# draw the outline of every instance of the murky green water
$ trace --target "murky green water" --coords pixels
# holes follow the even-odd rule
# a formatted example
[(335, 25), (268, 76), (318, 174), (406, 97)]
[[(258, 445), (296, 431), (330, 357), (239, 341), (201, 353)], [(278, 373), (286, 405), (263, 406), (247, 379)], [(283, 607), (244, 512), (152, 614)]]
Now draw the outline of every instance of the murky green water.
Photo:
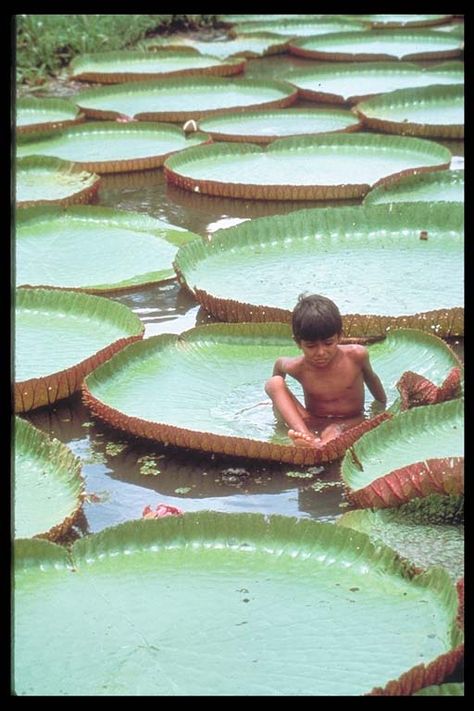
[[(274, 513), (332, 521), (346, 510), (336, 463), (310, 471), (304, 479), (292, 475), (299, 467), (260, 462), (175, 449), (158, 444), (129, 438), (94, 421), (77, 395), (53, 408), (35, 411), (26, 416), (35, 426), (67, 444), (82, 461), (87, 491), (96, 495), (84, 505), (84, 515), (79, 523), (77, 533), (96, 532), (106, 527), (141, 516), (144, 507), (162, 502), (178, 506), (185, 511), (208, 509), (217, 511)], [(201, 196), (167, 185), (161, 169), (149, 171), (117, 174), (103, 176), (97, 199), (99, 205), (142, 212), (205, 236), (211, 236), (216, 230), (258, 217), (285, 213), (304, 208), (356, 204), (360, 201), (314, 202), (247, 201)], [(194, 326), (214, 320), (175, 281), (161, 285), (109, 296), (133, 309), (145, 325), (145, 338), (162, 333), (179, 333)], [(245, 77), (250, 78), (280, 78), (301, 67), (308, 67), (308, 61), (282, 54), (249, 61)], [(463, 166), (464, 144), (460, 141), (438, 141), (449, 148), (455, 157), (452, 168)], [(58, 87), (47, 95), (72, 95), (84, 87), (76, 83)], [(299, 101), (294, 107), (316, 107), (314, 103)], [(463, 339), (454, 348), (462, 355)], [(423, 62), (421, 66), (430, 66), (437, 62)]]

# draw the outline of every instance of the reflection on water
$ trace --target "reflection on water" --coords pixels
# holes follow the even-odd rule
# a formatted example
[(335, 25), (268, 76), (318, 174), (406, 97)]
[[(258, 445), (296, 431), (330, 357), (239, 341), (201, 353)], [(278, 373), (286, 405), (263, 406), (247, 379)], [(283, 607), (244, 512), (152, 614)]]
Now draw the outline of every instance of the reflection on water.
[(87, 494), (94, 494), (84, 505), (85, 520), (80, 527), (82, 533), (99, 531), (105, 527), (140, 517), (146, 504), (155, 507), (160, 502), (178, 506), (185, 512), (209, 509), (224, 512), (254, 512), (273, 513), (332, 520), (344, 511), (339, 506), (341, 499), (340, 486), (329, 486), (318, 492), (314, 490), (327, 482), (339, 482), (337, 466), (317, 467), (312, 474), (290, 465), (188, 451), (126, 436), (92, 419), (81, 401), (81, 397), (77, 394), (53, 408), (36, 410), (27, 415), (27, 419), (35, 426), (66, 444), (81, 459)]
[[(93, 420), (77, 395), (53, 408), (30, 412), (26, 418), (40, 429), (66, 443), (81, 460), (87, 491), (99, 497), (86, 502), (78, 533), (95, 532), (114, 524), (140, 517), (145, 506), (162, 502), (178, 506), (185, 511), (208, 509), (219, 511), (276, 513), (331, 521), (345, 511), (337, 463), (305, 472), (289, 465), (252, 461), (241, 458), (201, 454), (127, 437)], [(245, 220), (308, 208), (359, 204), (360, 201), (251, 201), (203, 196), (166, 184), (162, 169), (148, 171), (103, 175), (96, 204), (144, 213), (207, 237), (217, 230)], [(109, 297), (126, 305), (138, 315), (145, 325), (145, 338), (161, 333), (178, 333), (198, 325), (215, 321), (195, 301), (193, 296), (173, 282), (117, 294)], [(246, 78), (276, 78), (319, 63), (285, 55), (276, 55), (248, 61)], [(85, 86), (76, 81), (42, 93), (46, 96), (68, 95), (72, 97)], [(465, 152), (461, 141), (438, 141), (449, 148), (459, 163)], [(306, 100), (294, 105), (300, 108), (317, 105)], [(456, 350), (462, 349), (463, 339), (457, 339)], [(427, 67), (439, 62), (420, 63)]]

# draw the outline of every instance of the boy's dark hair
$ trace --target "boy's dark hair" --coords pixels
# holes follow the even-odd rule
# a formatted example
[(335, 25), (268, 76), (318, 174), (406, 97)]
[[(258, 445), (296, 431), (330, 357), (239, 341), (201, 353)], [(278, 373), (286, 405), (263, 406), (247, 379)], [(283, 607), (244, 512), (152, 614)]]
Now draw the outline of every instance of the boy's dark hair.
[(296, 342), (300, 342), (301, 340), (310, 341), (323, 340), (342, 333), (342, 319), (338, 307), (329, 298), (319, 295), (307, 295), (303, 294), (299, 296), (298, 301), (292, 313), (292, 326), (293, 336)]

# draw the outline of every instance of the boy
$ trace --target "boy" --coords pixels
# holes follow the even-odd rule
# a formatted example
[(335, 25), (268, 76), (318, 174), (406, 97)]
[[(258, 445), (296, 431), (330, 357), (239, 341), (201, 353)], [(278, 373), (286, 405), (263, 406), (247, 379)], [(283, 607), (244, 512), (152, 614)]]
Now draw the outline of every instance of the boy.
[[(305, 296), (301, 294), (292, 315), (293, 338), (304, 354), (297, 357), (281, 357), (276, 360), (272, 377), (265, 383), (265, 390), (271, 399), (277, 415), (283, 419), (289, 428), (288, 434), (297, 446), (320, 447), (346, 429), (363, 421), (364, 395), (364, 383), (383, 409), (386, 404), (386, 395), (381, 381), (372, 369), (367, 349), (361, 345), (341, 345), (342, 329), (342, 319), (337, 306), (328, 298), (318, 295)], [(305, 406), (300, 403), (287, 387), (284, 379), (287, 374), (299, 381), (303, 387)], [(331, 418), (336, 418), (339, 424), (327, 422)], [(320, 436), (314, 433), (315, 428), (320, 431)]]

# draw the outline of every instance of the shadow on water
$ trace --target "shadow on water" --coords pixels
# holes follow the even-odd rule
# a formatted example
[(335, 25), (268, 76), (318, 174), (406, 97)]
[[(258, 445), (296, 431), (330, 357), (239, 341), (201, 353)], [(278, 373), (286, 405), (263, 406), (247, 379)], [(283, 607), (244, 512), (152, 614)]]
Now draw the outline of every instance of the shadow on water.
[[(332, 521), (346, 510), (337, 463), (300, 472), (307, 477), (296, 476), (298, 468), (276, 463), (205, 454), (167, 447), (158, 443), (131, 438), (94, 421), (77, 394), (52, 408), (35, 411), (24, 416), (36, 427), (66, 443), (81, 460), (87, 492), (94, 495), (84, 503), (84, 516), (78, 527), (77, 535), (98, 531), (109, 526), (140, 517), (146, 505), (154, 506), (161, 502), (178, 506), (185, 511), (211, 509), (217, 511), (274, 513)], [(323, 202), (250, 201), (198, 195), (166, 184), (162, 169), (148, 171), (103, 175), (95, 204), (126, 210), (141, 212), (187, 229), (204, 237), (244, 220), (309, 208), (360, 204), (356, 200)], [(115, 300), (126, 305), (136, 313), (145, 325), (145, 338), (162, 333), (179, 333), (197, 325), (214, 321), (175, 280), (163, 284), (109, 295)], [(247, 78), (283, 78), (284, 74), (309, 65), (307, 61), (286, 55), (278, 55), (248, 61)], [(461, 159), (464, 149), (462, 141), (439, 141)], [(48, 95), (65, 95), (65, 89), (71, 98), (84, 87), (77, 82)], [(463, 339), (456, 339), (455, 348), (462, 351)], [(317, 105), (310, 102), (298, 102), (297, 107)]]

